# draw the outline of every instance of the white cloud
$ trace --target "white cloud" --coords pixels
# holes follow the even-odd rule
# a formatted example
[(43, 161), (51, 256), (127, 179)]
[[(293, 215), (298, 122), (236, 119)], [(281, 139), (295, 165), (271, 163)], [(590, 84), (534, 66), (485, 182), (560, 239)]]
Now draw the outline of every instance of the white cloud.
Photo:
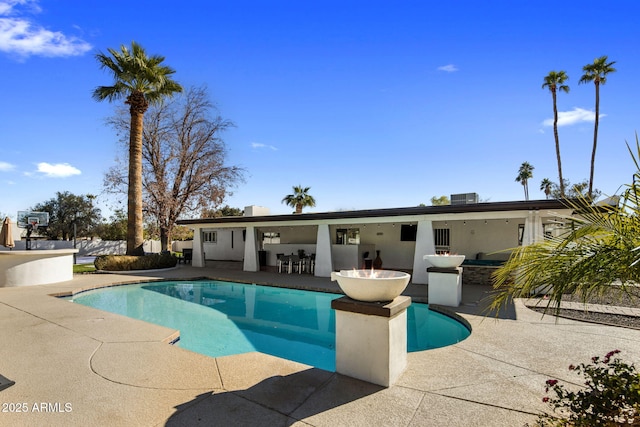
[(35, 0), (0, 0), (0, 51), (15, 54), (23, 58), (33, 55), (51, 57), (80, 55), (93, 48), (90, 44), (74, 36), (68, 36), (58, 31), (51, 31), (21, 16), (13, 16), (19, 14), (15, 6), (23, 6), (27, 12), (36, 13), (40, 11)]
[(255, 149), (261, 149), (266, 148), (275, 151), (279, 150), (274, 146), (261, 143), (257, 143), (253, 142), (255, 143), (251, 143), (251, 147)]
[(66, 163), (50, 164), (45, 162), (37, 163), (37, 172), (42, 174), (46, 177), (58, 178), (62, 178), (81, 174), (80, 170)]
[(0, 15), (8, 15), (12, 13), (13, 6), (19, 5), (26, 6), (30, 4), (34, 7), (37, 12), (39, 9), (33, 0), (0, 0)]
[(13, 165), (11, 164), (6, 162), (0, 161), (0, 172), (6, 172), (11, 171), (15, 169), (15, 165)]
[(458, 70), (458, 68), (453, 64), (449, 64), (447, 65), (441, 66), (437, 68), (438, 71), (453, 72), (459, 71)]
[[(575, 107), (572, 111), (558, 112), (558, 127), (571, 125), (582, 122), (595, 122), (595, 112), (593, 111)], [(544, 126), (553, 126), (553, 118), (545, 119), (542, 124)], [(605, 114), (600, 114), (600, 118), (605, 117)]]

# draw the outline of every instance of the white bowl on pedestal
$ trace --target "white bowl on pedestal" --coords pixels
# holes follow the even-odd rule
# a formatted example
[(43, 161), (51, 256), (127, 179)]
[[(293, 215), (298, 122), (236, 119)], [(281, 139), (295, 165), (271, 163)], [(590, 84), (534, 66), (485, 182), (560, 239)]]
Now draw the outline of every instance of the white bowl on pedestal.
[(336, 281), (344, 293), (352, 299), (367, 302), (392, 301), (403, 292), (410, 280), (410, 274), (404, 272), (387, 270), (357, 270), (343, 270), (331, 273), (331, 280)]
[(447, 268), (455, 268), (460, 266), (465, 259), (465, 255), (445, 255), (431, 254), (429, 255), (424, 255), (423, 259), (431, 263), (434, 267)]

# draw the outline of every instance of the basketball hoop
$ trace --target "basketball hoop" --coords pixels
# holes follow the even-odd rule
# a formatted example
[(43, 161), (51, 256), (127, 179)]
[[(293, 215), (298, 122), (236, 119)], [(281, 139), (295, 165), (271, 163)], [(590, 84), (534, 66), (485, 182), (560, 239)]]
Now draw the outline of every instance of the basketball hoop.
[(43, 227), (44, 230), (48, 225), (50, 216), (48, 212), (24, 211), (18, 211), (17, 220), (18, 227), (25, 228), (26, 230), (26, 249), (31, 250), (31, 239), (33, 232), (38, 232), (39, 227)]

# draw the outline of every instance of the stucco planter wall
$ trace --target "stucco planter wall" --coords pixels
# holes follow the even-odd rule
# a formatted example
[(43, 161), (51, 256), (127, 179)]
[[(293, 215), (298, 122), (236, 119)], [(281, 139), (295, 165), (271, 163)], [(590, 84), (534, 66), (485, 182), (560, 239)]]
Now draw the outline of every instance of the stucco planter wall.
[(73, 255), (79, 251), (76, 249), (61, 249), (57, 250), (26, 250), (0, 251), (0, 287), (12, 287), (36, 285), (54, 283), (71, 280), (73, 279)]

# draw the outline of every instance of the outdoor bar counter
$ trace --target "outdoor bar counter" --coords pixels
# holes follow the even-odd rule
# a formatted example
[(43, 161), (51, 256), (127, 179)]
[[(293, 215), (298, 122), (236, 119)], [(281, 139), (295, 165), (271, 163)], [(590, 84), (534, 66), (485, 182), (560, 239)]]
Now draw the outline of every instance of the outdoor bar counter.
[(58, 249), (56, 250), (8, 250), (0, 251), (0, 287), (11, 287), (37, 285), (55, 283), (65, 281), (73, 280), (73, 261), (74, 255), (79, 251), (76, 249)]

